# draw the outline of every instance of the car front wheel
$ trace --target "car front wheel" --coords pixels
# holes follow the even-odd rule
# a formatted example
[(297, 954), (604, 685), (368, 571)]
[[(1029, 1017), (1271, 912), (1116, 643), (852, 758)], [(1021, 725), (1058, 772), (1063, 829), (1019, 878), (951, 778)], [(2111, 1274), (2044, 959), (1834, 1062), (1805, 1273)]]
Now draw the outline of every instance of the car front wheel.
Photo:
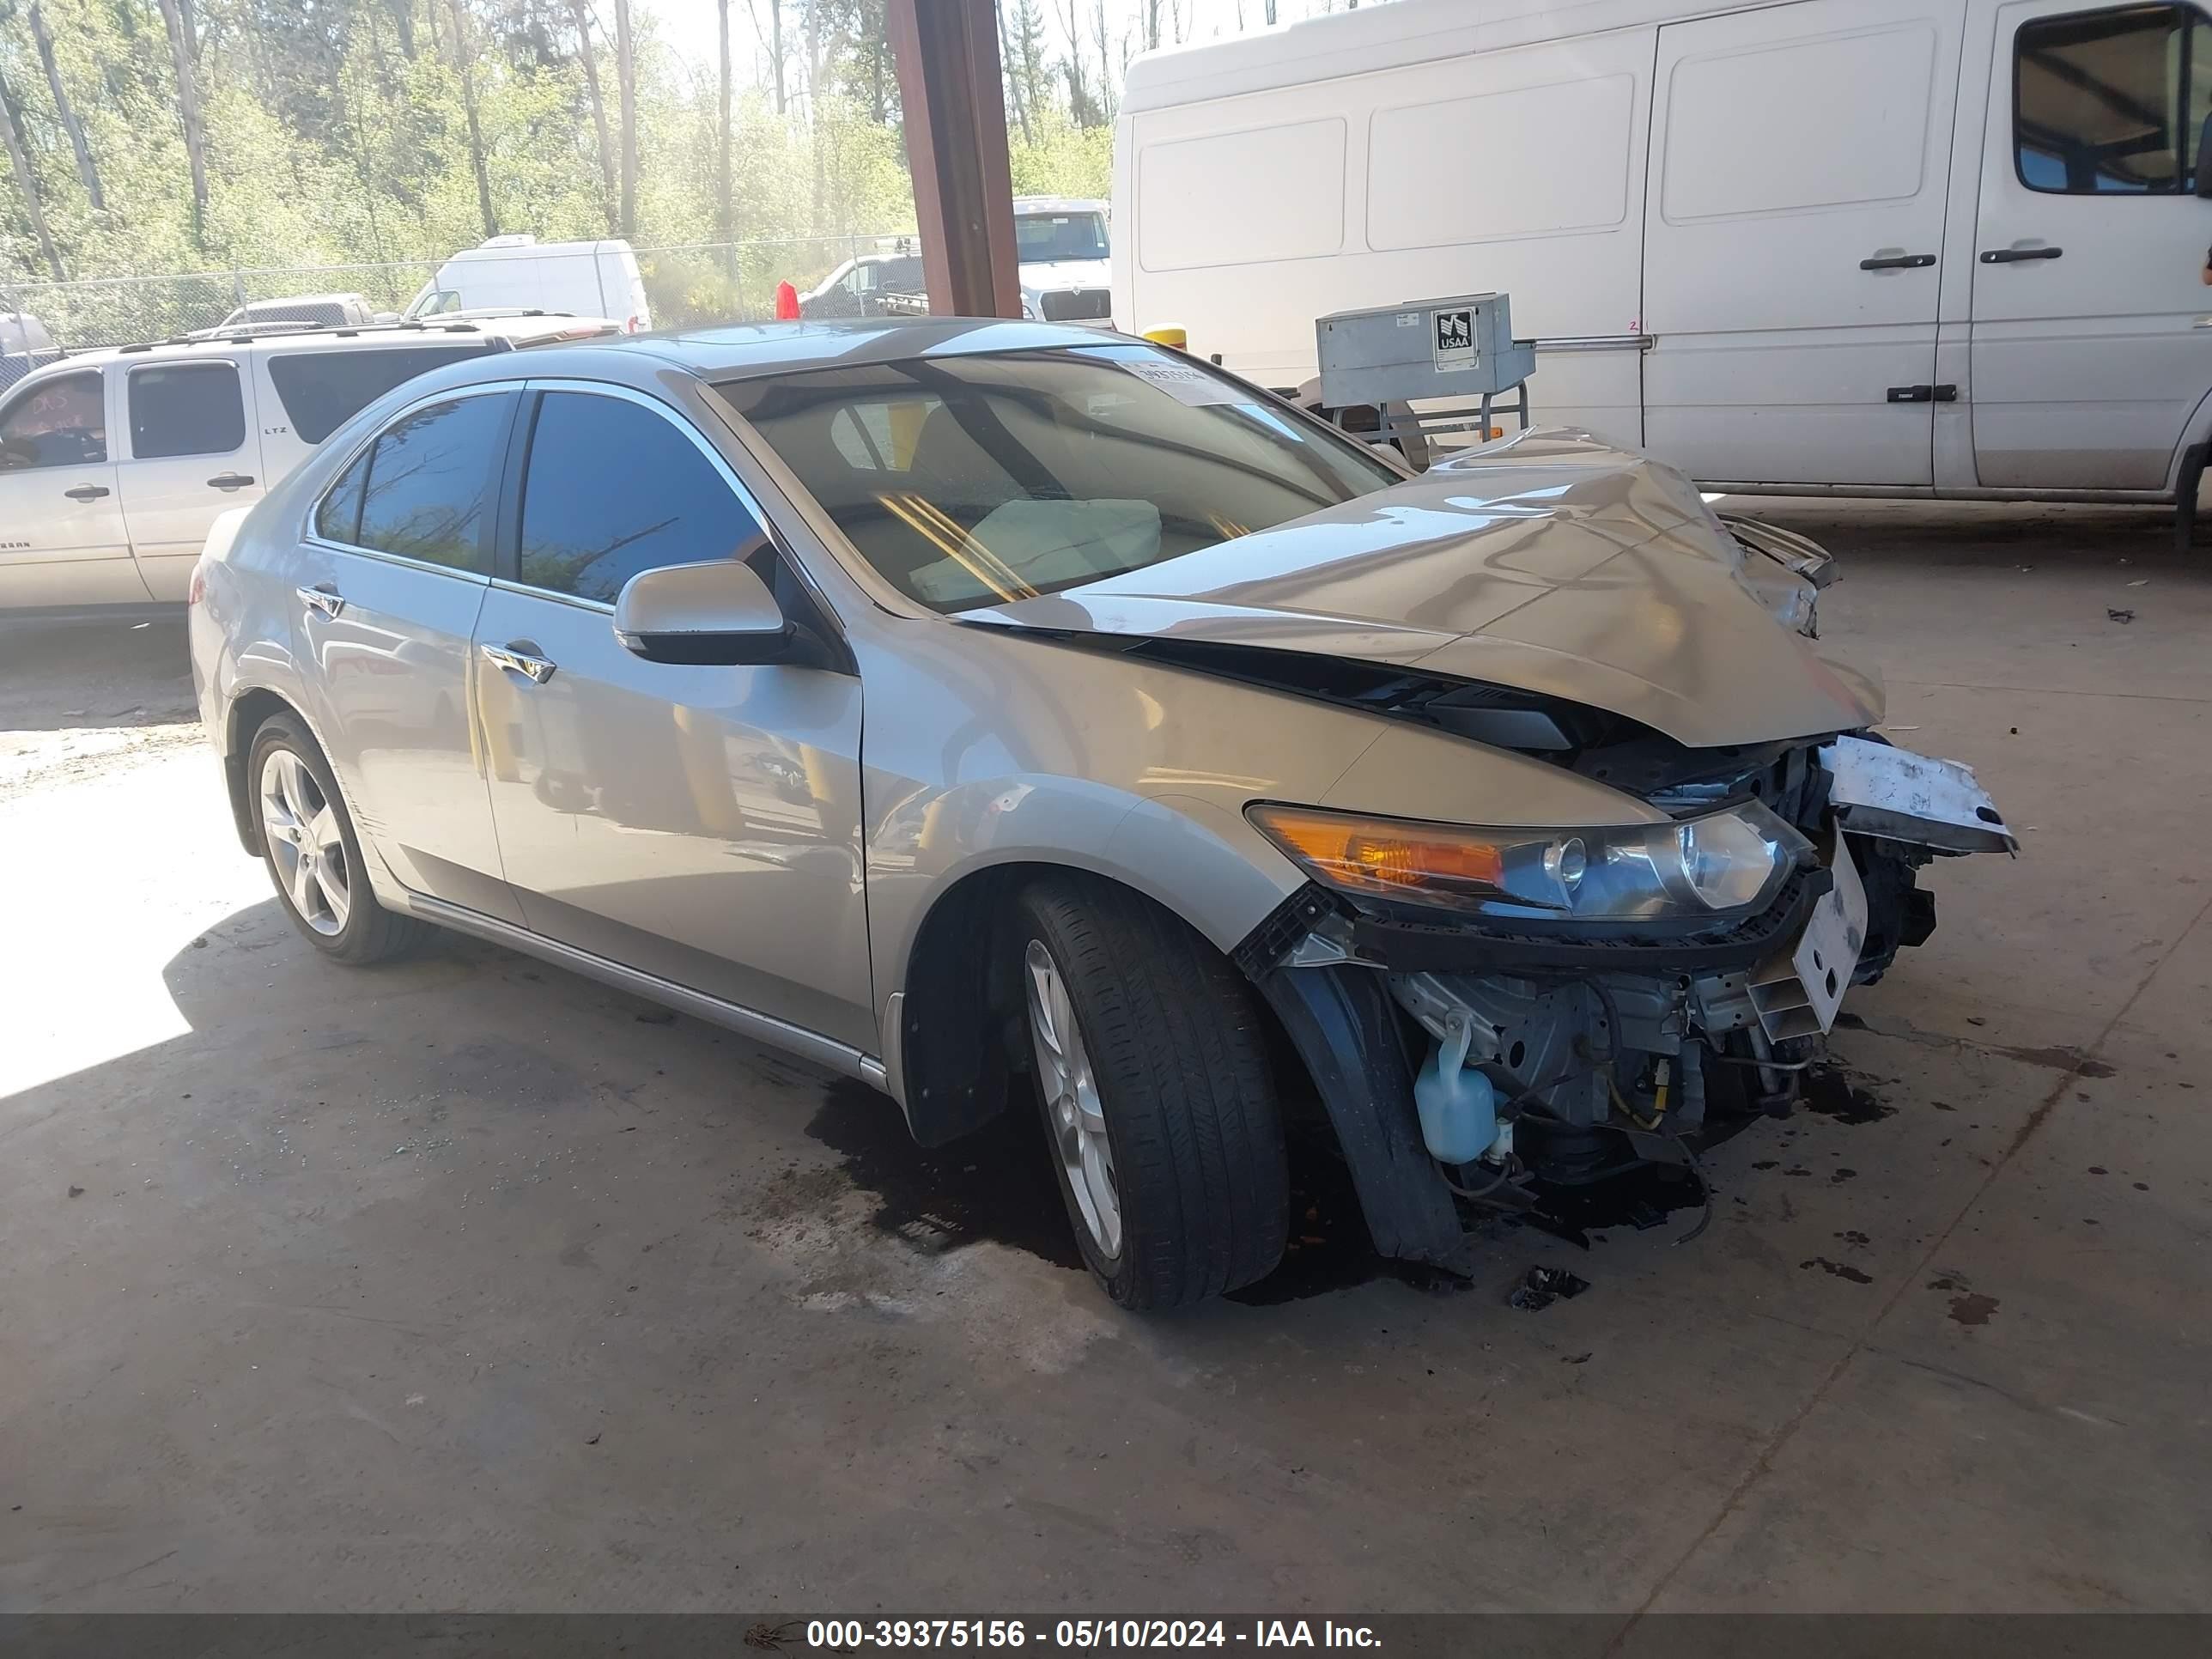
[(1287, 1161), (1261, 1015), (1252, 991), (1232, 965), (1177, 918), (1139, 896), (1104, 882), (1070, 876), (1037, 882), (1021, 893), (1012, 936), (1042, 1111), (1063, 1196), (1084, 1257), (1115, 1302), (1133, 1309), (1172, 1309), (1253, 1283), (1279, 1261), (1287, 1233)]
[(281, 902), (297, 929), (322, 953), (343, 962), (362, 965), (396, 955), (411, 946), (424, 931), (422, 923), (383, 908), (370, 890), (355, 829), (323, 755), (296, 719), (279, 714), (264, 722), (254, 737), (247, 769), (266, 863)]

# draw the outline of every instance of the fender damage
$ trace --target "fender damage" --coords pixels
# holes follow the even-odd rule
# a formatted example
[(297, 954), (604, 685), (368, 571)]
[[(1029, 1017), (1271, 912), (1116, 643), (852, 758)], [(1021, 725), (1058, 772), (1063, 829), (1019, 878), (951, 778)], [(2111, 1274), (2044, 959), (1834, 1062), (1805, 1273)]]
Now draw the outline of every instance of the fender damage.
[[(1577, 433), (1535, 431), (1454, 459), (1407, 483), (1177, 559), (963, 617), (1337, 705), (1467, 741), (1468, 788), (1431, 789), (1434, 744), (1394, 744), (1388, 730), (1316, 807), (1418, 822), (1439, 817), (1411, 802), (1460, 799), (1518, 823), (1513, 783), (1533, 759), (1574, 774), (1649, 833), (1738, 811), (1778, 821), (1790, 866), (1751, 906), (1601, 927), (1528, 913), (1501, 920), (1314, 880), (1277, 907), (1234, 952), (1297, 1050), (1334, 1125), (1378, 1251), (1395, 1257), (1463, 1268), (1469, 1215), (1536, 1210), (1552, 1195), (1650, 1163), (1686, 1164), (1749, 1112), (1784, 1110), (1852, 985), (1873, 981), (1933, 929), (1935, 908), (1918, 876), (1935, 859), (2015, 847), (1994, 805), (1963, 766), (1897, 750), (1875, 735), (1883, 708), (1878, 685), (1817, 649), (1817, 602), (1832, 567), (1816, 544), (1769, 526), (1717, 519), (1679, 473)], [(1416, 1081), (1448, 1051), (1482, 1079), (1484, 1148), (1441, 1158), (1416, 1107)]]

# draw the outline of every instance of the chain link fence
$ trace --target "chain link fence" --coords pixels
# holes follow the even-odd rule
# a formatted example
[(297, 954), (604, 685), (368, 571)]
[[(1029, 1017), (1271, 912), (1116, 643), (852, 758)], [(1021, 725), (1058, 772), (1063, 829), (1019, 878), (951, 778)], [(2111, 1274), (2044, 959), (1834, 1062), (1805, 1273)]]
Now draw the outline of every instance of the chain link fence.
[[(0, 282), (0, 313), (24, 313), (36, 319), (59, 350), (72, 352), (179, 337), (202, 329), (346, 325), (398, 314), (435, 278), (442, 261), (240, 269), (173, 276), (121, 277), (70, 282)], [(769, 319), (777, 283), (789, 280), (804, 292), (848, 258), (912, 244), (912, 233), (667, 245), (635, 249), (655, 327)], [(626, 300), (610, 299), (618, 313)]]

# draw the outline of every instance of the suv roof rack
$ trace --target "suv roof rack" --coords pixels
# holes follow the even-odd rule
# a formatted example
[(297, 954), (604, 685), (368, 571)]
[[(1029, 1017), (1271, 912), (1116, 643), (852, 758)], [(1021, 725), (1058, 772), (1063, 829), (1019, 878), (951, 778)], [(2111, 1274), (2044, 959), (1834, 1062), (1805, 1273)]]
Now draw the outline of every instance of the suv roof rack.
[(166, 346), (227, 343), (249, 343), (269, 339), (289, 340), (316, 333), (347, 337), (387, 332), (482, 333), (477, 323), (470, 320), (435, 321), (403, 319), (387, 323), (353, 324), (310, 324), (231, 332), (181, 332), (159, 339), (135, 342), (114, 348), (121, 353), (145, 352)]

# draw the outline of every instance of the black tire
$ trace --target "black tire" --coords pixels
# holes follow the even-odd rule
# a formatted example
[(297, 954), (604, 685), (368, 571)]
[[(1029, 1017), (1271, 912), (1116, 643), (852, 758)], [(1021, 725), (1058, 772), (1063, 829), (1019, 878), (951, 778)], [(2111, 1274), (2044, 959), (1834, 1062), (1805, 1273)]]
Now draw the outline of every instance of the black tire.
[(282, 907), (298, 931), (323, 955), (349, 964), (365, 965), (397, 957), (415, 947), (429, 931), (423, 922), (383, 908), (371, 890), (355, 826), (320, 748), (295, 715), (273, 715), (257, 730), (249, 752), (245, 778), (257, 826), (263, 824), (262, 790), (271, 756), (282, 750), (297, 758), (334, 817), (343, 848), (349, 914), (335, 932), (325, 931), (302, 915), (278, 864), (279, 853), (263, 828), (263, 857)]
[(1243, 976), (1184, 922), (1143, 897), (1103, 880), (1072, 875), (1037, 881), (1018, 895), (1010, 937), (1026, 1030), (1034, 1033), (1027, 952), (1041, 943), (1066, 989), (1103, 1116), (1120, 1218), (1119, 1245), (1110, 1255), (1092, 1231), (1059, 1149), (1054, 1106), (1042, 1076), (1038, 1094), (1060, 1188), (1082, 1254), (1113, 1301), (1135, 1310), (1178, 1308), (1257, 1281), (1275, 1268), (1285, 1246), (1289, 1202), (1287, 1158), (1261, 1010)]

